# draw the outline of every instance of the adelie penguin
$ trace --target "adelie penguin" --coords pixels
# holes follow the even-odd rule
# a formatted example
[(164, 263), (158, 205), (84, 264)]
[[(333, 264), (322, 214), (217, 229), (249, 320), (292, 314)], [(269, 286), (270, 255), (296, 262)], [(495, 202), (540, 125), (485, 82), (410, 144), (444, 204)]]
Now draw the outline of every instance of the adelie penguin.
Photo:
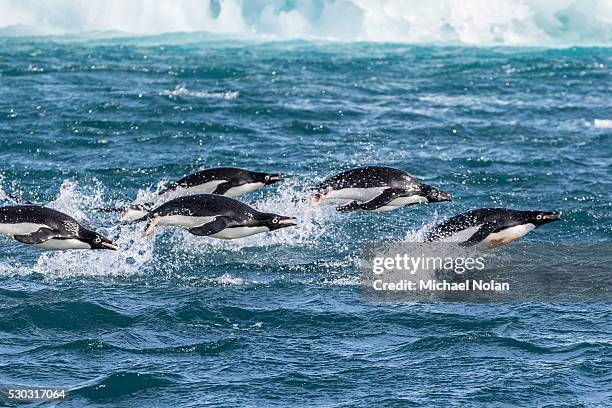
[(159, 193), (161, 195), (181, 188), (183, 195), (204, 194), (214, 194), (223, 195), (229, 197), (238, 197), (242, 195), (256, 190), (264, 186), (273, 184), (282, 180), (282, 173), (274, 173), (256, 172), (238, 168), (228, 167), (220, 167), (202, 170), (184, 177), (170, 185), (167, 189)]
[(168, 201), (152, 211), (147, 215), (135, 222), (146, 221), (147, 225), (143, 234), (144, 236), (152, 234), (157, 226), (173, 226), (185, 228), (192, 234), (200, 236), (208, 236), (223, 239), (236, 239), (296, 225), (294, 217), (288, 217), (270, 213), (261, 212), (247, 205), (228, 197), (210, 194), (201, 194), (197, 195), (185, 196)]
[(459, 246), (471, 246), (480, 244), (497, 245), (505, 244), (521, 238), (534, 229), (551, 222), (560, 221), (560, 213), (555, 211), (523, 211), (501, 208), (484, 208), (466, 212), (453, 217), (434, 227), (427, 235), (426, 241), (459, 242)]
[[(178, 192), (181, 196), (199, 194), (214, 194), (223, 195), (229, 197), (238, 197), (242, 195), (256, 190), (262, 187), (282, 181), (283, 173), (277, 173), (257, 172), (239, 168), (229, 167), (220, 167), (202, 170), (186, 176), (177, 181), (172, 183), (167, 189), (163, 190), (158, 194), (161, 196), (168, 195), (169, 193)], [(153, 207), (152, 203), (137, 205), (128, 208), (122, 217), (122, 220), (133, 220), (141, 216)]]
[(23, 243), (46, 249), (60, 250), (67, 249), (107, 249), (114, 250), (119, 249), (113, 242), (99, 234), (82, 226), (73, 218), (61, 212), (38, 205), (17, 205), (13, 206), (0, 207), (0, 234), (12, 236), (16, 240)]
[(339, 201), (343, 204), (335, 208), (342, 212), (360, 210), (375, 212), (386, 212), (419, 203), (426, 203), (448, 201), (452, 201), (452, 196), (434, 187), (420, 182), (402, 170), (388, 167), (376, 166), (368, 166), (345, 171), (327, 179), (317, 186), (313, 202), (317, 204), (325, 200)]

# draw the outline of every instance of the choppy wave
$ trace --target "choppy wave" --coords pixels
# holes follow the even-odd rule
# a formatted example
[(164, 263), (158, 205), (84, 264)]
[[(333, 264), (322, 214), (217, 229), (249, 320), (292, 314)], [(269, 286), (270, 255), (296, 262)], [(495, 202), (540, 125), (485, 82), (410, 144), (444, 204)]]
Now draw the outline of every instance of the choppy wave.
[(178, 85), (172, 90), (165, 90), (159, 93), (163, 96), (174, 97), (199, 97), (208, 98), (229, 100), (236, 99), (239, 95), (239, 91), (223, 91), (217, 92), (195, 91), (187, 89), (184, 85)]
[(414, 1), (392, 0), (315, 0), (300, 2), (285, 0), (258, 2), (235, 0), (163, 0), (152, 2), (141, 0), (96, 0), (37, 1), (0, 0), (0, 28), (7, 35), (73, 34), (86, 32), (107, 35), (133, 34), (142, 35), (183, 32), (204, 32), (250, 38), (293, 39), (297, 38), (331, 40), (418, 43), (447, 43), (477, 45), (531, 45), (610, 44), (612, 37), (612, 3), (605, 0), (572, 0), (550, 1), (526, 0)]

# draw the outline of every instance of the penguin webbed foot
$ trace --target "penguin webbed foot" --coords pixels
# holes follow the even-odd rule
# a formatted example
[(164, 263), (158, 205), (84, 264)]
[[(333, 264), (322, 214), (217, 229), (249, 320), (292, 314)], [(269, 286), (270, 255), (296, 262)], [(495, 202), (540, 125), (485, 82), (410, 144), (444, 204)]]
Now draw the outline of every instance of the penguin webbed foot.
[[(155, 217), (157, 218), (152, 218), (148, 220), (147, 224), (143, 232), (142, 237), (146, 237), (152, 235), (159, 221), (159, 218)], [(140, 219), (140, 220), (133, 221), (135, 222), (144, 221), (144, 219)]]

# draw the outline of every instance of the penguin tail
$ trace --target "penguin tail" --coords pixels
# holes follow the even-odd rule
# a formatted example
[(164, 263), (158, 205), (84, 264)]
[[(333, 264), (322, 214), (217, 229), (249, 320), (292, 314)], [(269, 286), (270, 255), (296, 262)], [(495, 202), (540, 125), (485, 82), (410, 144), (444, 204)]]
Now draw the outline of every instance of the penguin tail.
[(151, 210), (153, 209), (154, 205), (153, 203), (144, 203), (125, 207), (100, 207), (93, 209), (96, 211), (106, 213), (122, 213), (119, 221), (126, 222), (134, 222), (139, 221), (142, 217), (146, 217)]

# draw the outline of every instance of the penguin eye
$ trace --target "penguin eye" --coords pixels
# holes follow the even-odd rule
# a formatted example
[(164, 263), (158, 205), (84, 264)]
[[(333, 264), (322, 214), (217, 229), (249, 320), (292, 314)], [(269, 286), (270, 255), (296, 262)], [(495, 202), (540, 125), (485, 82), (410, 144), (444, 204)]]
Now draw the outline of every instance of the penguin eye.
[(438, 196), (438, 192), (433, 192), (433, 196), (436, 197), (434, 196)]
[(270, 176), (268, 175), (267, 176), (266, 174), (265, 179), (267, 182), (270, 178)]
[(537, 215), (536, 219), (539, 220), (543, 219), (542, 218), (542, 215)]
[(275, 225), (276, 224), (279, 222), (279, 219), (275, 217), (275, 218), (272, 219), (272, 221)]
[(100, 237), (96, 237), (94, 240), (95, 243), (100, 243), (101, 241)]

